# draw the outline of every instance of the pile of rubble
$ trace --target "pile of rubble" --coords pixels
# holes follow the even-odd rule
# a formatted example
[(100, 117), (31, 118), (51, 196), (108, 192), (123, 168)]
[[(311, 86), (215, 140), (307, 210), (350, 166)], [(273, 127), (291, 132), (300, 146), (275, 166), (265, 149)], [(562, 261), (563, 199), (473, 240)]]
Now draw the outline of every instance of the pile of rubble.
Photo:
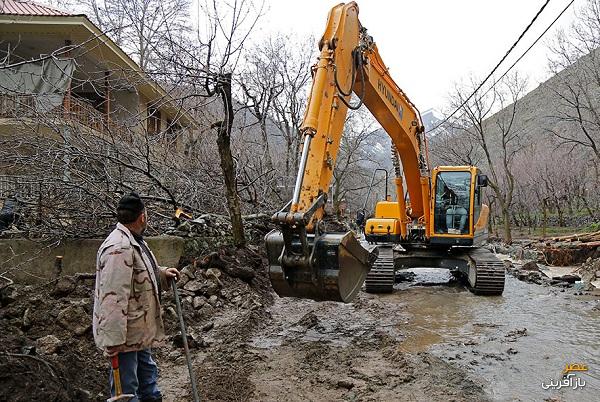
[(12, 284), (0, 289), (0, 374), (1, 381), (3, 385), (0, 389), (0, 400), (21, 401), (39, 401), (62, 400), (94, 401), (106, 398), (107, 363), (95, 347), (91, 331), (93, 281), (87, 281), (75, 278), (64, 279), (39, 286), (23, 286)]
[(584, 233), (538, 240), (530, 245), (544, 254), (545, 262), (550, 265), (562, 266), (566, 266), (583, 263), (589, 259), (596, 259), (600, 258), (600, 231), (596, 232)]
[[(224, 215), (212, 214), (204, 214), (194, 219), (188, 220), (184, 220), (175, 227), (167, 231), (165, 234), (182, 237), (192, 237), (215, 238), (225, 240), (231, 238), (232, 229), (230, 219)], [(243, 216), (244, 229), (247, 239), (252, 243), (257, 243), (263, 240), (264, 235), (274, 228), (270, 220), (270, 216), (266, 214), (255, 214)]]
[(259, 248), (255, 246), (249, 246), (245, 249), (223, 248), (218, 252), (214, 252), (184, 267), (181, 271), (181, 277), (178, 283), (179, 291), (184, 303), (199, 311), (222, 307), (226, 305), (244, 308), (251, 308), (262, 307), (262, 303), (254, 298), (245, 296), (252, 295), (250, 289), (257, 272), (263, 264)]
[(592, 290), (600, 287), (600, 232), (588, 233), (534, 240), (519, 240), (510, 245), (492, 244), (488, 246), (490, 250), (500, 255), (505, 262), (508, 272), (517, 278), (524, 281), (538, 284), (562, 287), (574, 287), (580, 290)]

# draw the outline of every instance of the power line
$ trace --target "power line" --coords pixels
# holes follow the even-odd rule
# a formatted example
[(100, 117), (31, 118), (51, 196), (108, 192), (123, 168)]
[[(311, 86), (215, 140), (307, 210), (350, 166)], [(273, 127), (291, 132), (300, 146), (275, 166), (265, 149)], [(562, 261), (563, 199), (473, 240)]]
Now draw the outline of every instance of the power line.
[(500, 82), (512, 69), (538, 42), (551, 28), (560, 18), (574, 2), (576, 0), (571, 0), (570, 2), (560, 13), (552, 22), (538, 37), (532, 44), (529, 48), (525, 50), (523, 54), (511, 65), (501, 77), (494, 82), (494, 84), (481, 96), (484, 96)]
[(438, 128), (444, 124), (460, 110), (482, 87), (496, 71), (524, 36), (528, 31), (539, 16), (546, 7), (549, 4), (550, 0), (546, 0), (545, 2), (536, 14), (522, 33), (492, 70), (487, 76), (480, 84), (469, 96), (466, 100), (441, 122), (429, 131), (433, 131)]

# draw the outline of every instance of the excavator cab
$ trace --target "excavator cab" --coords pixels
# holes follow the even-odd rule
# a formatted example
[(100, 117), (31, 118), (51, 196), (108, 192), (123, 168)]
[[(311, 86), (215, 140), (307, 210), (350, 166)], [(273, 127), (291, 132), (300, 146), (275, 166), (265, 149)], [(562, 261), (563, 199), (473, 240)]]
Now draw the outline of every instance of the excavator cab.
[[(489, 210), (487, 206), (482, 203), (482, 188), (487, 186), (487, 176), (481, 174), (476, 167), (466, 166), (447, 167), (443, 166), (432, 170), (432, 191), (430, 204), (433, 210), (430, 234), (430, 240), (432, 244), (455, 246), (469, 246), (474, 245), (474, 239), (480, 237), (485, 232)], [(366, 221), (364, 228), (365, 237), (369, 242), (378, 243), (406, 243), (416, 238), (422, 237), (424, 232), (416, 220), (412, 228), (412, 233), (408, 232), (406, 238), (401, 237), (402, 215), (400, 202), (387, 200), (378, 202), (375, 209), (375, 215)]]
[(474, 245), (474, 239), (485, 233), (489, 210), (487, 206), (482, 203), (482, 188), (487, 186), (487, 176), (481, 174), (476, 167), (462, 166), (455, 166), (451, 167), (443, 166), (432, 170), (432, 194), (433, 218), (431, 225), (431, 244), (470, 246)]

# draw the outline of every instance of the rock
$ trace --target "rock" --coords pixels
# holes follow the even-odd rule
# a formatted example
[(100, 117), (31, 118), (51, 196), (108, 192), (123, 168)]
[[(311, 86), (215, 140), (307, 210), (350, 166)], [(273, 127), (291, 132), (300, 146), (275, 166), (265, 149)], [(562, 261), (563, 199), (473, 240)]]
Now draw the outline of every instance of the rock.
[(53, 290), (51, 294), (55, 297), (63, 297), (67, 296), (73, 292), (76, 288), (76, 283), (75, 279), (69, 276), (61, 276), (57, 281)]
[[(199, 345), (194, 335), (188, 333), (187, 336), (187, 341), (189, 349), (192, 349), (198, 347)], [(181, 333), (179, 331), (173, 338), (173, 343), (176, 347), (183, 348), (183, 338)]]
[(527, 271), (539, 271), (539, 268), (536, 262), (532, 261), (529, 261), (522, 265), (521, 269)]
[(32, 325), (32, 324), (30, 316), (30, 308), (27, 308), (24, 312), (22, 320), (22, 328), (25, 330), (29, 329)]
[(200, 296), (197, 296), (193, 298), (192, 304), (194, 309), (198, 309), (202, 307), (205, 303), (206, 305), (206, 300), (204, 297)]
[(580, 277), (576, 275), (571, 275), (567, 274), (569, 275), (564, 275), (560, 277), (555, 278), (553, 279), (557, 279), (563, 282), (571, 283), (575, 283), (575, 282), (580, 280)]
[(196, 279), (197, 280), (192, 280), (185, 284), (184, 289), (195, 293), (199, 291), (202, 288), (203, 284), (201, 281)]
[(184, 290), (186, 289), (182, 289), (178, 291), (181, 298), (188, 296), (194, 297), (195, 295), (195, 293), (190, 291)]
[(191, 280), (187, 275), (183, 274), (180, 273), (180, 276), (178, 281), (177, 282), (177, 286), (180, 290), (181, 289)]
[(168, 357), (172, 360), (176, 360), (183, 355), (182, 354), (179, 350), (173, 350), (173, 351), (169, 353)]
[(507, 354), (512, 355), (514, 355), (518, 353), (518, 351), (512, 348), (510, 348), (507, 350)]
[(193, 305), (193, 297), (191, 296), (185, 296), (187, 297), (183, 298), (183, 302), (189, 304), (189, 305)]
[(43, 354), (50, 355), (56, 353), (59, 349), (63, 343), (54, 335), (47, 335), (36, 340), (36, 349)]
[(210, 330), (214, 327), (214, 322), (210, 321), (212, 322), (209, 322), (202, 327), (202, 331), (206, 332)]
[(218, 298), (216, 295), (212, 295), (208, 300), (208, 302), (210, 305), (215, 306), (217, 304)]
[(176, 229), (177, 231), (182, 232), (187, 234), (188, 233), (192, 231), (192, 226), (189, 221), (185, 221), (179, 225)]
[(600, 271), (596, 271), (595, 276), (596, 278), (600, 278)]
[(223, 284), (220, 279), (222, 272), (217, 268), (208, 268), (205, 273), (205, 277), (209, 279), (213, 279), (218, 285), (222, 287), (224, 285)]
[(185, 284), (193, 279), (197, 279), (196, 276), (196, 269), (197, 268), (192, 265), (187, 265), (180, 271), (181, 277), (180, 281), (181, 280), (185, 281), (184, 285)]
[(296, 322), (296, 325), (299, 325), (308, 328), (312, 328), (316, 326), (319, 322), (319, 321), (318, 317), (314, 314), (315, 313), (311, 311), (307, 313), (300, 319), (300, 320)]
[(0, 305), (3, 307), (8, 305), (14, 302), (18, 299), (19, 295), (15, 287), (13, 286), (8, 286), (0, 290)]
[(355, 385), (351, 379), (342, 379), (336, 382), (338, 383), (335, 385), (339, 388), (344, 388), (349, 390), (352, 389)]
[(208, 281), (202, 288), (202, 293), (210, 297), (211, 297), (218, 294), (220, 290), (220, 288), (218, 284), (212, 281)]
[(213, 277), (217, 279), (221, 277), (222, 273), (218, 268), (210, 268), (206, 270), (206, 277), (208, 278), (212, 276)]
[(81, 335), (85, 333), (91, 326), (91, 318), (85, 311), (81, 306), (73, 306), (73, 305), (64, 309), (58, 314), (57, 321), (60, 326), (69, 331), (77, 335)]
[(169, 316), (171, 318), (177, 318), (177, 314), (175, 310), (172, 306), (167, 306), (165, 310), (168, 317)]
[(196, 279), (196, 274), (195, 276), (196, 270), (196, 268), (195, 267), (191, 265), (187, 265), (182, 269), (180, 273), (183, 275), (185, 275), (190, 279)]
[(252, 268), (244, 266), (228, 266), (223, 269), (229, 276), (238, 278), (243, 280), (249, 282), (255, 277), (256, 273)]

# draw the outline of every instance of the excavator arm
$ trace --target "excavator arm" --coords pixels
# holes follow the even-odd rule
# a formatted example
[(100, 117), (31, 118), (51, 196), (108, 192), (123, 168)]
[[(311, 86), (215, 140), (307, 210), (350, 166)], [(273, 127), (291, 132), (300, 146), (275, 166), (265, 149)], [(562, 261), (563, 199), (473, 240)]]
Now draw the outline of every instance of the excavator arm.
[[(351, 301), (359, 290), (376, 256), (364, 249), (351, 232), (340, 234), (325, 233), (320, 224), (343, 132), (345, 119), (349, 108), (356, 109), (363, 103), (390, 136), (394, 146), (394, 157), (400, 156), (411, 206), (404, 205), (404, 197), (399, 196), (401, 222), (408, 223), (414, 219), (422, 222), (424, 227), (428, 229), (430, 187), (424, 129), (417, 109), (392, 79), (380, 56), (376, 45), (358, 19), (358, 5), (354, 2), (334, 6), (328, 16), (326, 31), (319, 43), (320, 55), (317, 63), (313, 68), (313, 82), (301, 130), (303, 137), (303, 147), (292, 201), (272, 217), (280, 228), (265, 236), (269, 256), (271, 281), (277, 293), (283, 296), (294, 296), (325, 300)], [(397, 177), (396, 182), (398, 194), (403, 194), (403, 178)], [(357, 105), (351, 105), (352, 92), (359, 98)]]

